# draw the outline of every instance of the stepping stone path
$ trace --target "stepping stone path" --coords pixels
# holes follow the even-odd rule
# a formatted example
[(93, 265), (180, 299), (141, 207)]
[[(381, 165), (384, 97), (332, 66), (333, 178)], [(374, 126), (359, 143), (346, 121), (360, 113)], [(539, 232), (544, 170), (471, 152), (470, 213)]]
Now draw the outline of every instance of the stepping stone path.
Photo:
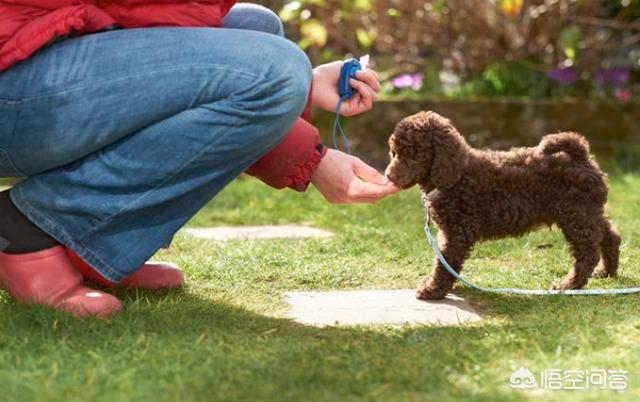
[(436, 301), (423, 301), (415, 299), (415, 289), (407, 290), (373, 290), (351, 291), (311, 292), (292, 292), (286, 294), (286, 301), (292, 306), (287, 316), (302, 324), (318, 326), (347, 325), (397, 324), (418, 324), (457, 325), (463, 323), (478, 321), (480, 317), (474, 309), (461, 297), (449, 294), (445, 299)]
[[(415, 324), (456, 325), (481, 319), (471, 306), (460, 297), (449, 294), (445, 299), (437, 301), (422, 301), (415, 299), (415, 289), (408, 290), (374, 290), (318, 292), (291, 292), (286, 294), (286, 300), (292, 306), (288, 316), (298, 322), (306, 325), (323, 326), (340, 325)], [(258, 226), (189, 228), (183, 229), (186, 233), (198, 238), (222, 241), (235, 240), (293, 238), (320, 238), (333, 236), (331, 232), (301, 225), (283, 225), (281, 226)]]
[(282, 225), (280, 226), (251, 226), (229, 227), (195, 228), (190, 228), (184, 229), (185, 232), (197, 238), (223, 241), (239, 239), (241, 240), (254, 239), (300, 238), (321, 238), (333, 236), (331, 232), (307, 226), (299, 225)]

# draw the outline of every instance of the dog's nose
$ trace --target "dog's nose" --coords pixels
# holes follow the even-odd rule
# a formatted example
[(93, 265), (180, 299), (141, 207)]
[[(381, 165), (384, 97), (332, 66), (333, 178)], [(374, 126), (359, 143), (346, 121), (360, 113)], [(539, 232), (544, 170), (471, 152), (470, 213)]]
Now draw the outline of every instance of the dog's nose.
[(396, 180), (395, 179), (391, 173), (387, 170), (385, 173), (386, 178), (388, 179), (395, 184), (397, 184)]

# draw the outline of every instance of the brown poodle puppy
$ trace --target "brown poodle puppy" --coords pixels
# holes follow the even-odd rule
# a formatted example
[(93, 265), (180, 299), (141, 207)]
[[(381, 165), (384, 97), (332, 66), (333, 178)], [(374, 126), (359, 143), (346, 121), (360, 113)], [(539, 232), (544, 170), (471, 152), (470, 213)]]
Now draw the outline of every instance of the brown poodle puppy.
[[(618, 266), (620, 238), (604, 212), (608, 191), (605, 176), (590, 154), (588, 142), (577, 133), (562, 133), (545, 136), (536, 148), (514, 148), (509, 151), (479, 150), (470, 147), (449, 120), (433, 112), (422, 112), (401, 120), (389, 140), (391, 161), (386, 171), (388, 178), (404, 189), (417, 184), (430, 200), (429, 211), (439, 228), (438, 244), (446, 259), (459, 273), (474, 244), (478, 241), (521, 235), (539, 226), (557, 224), (569, 243), (575, 262), (573, 269), (554, 289), (576, 289), (584, 286), (592, 274), (598, 277), (615, 276)], [(436, 259), (436, 268), (417, 290), (418, 299), (441, 299), (453, 288), (455, 280)], [(601, 265), (595, 269), (601, 257)]]

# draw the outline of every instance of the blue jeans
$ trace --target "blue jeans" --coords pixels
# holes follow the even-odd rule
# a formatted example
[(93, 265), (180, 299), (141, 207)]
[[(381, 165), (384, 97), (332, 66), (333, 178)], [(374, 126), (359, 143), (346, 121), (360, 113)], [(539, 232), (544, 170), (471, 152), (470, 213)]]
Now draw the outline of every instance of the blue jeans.
[(312, 69), (306, 55), (294, 44), (282, 37), (282, 26), (273, 13), (261, 8), (239, 5), (231, 11), (223, 29), (197, 28), (153, 28), (110, 31), (62, 41), (41, 50), (36, 55), (0, 74), (0, 177), (29, 177), (10, 190), (13, 202), (30, 220), (61, 243), (74, 251), (106, 278), (116, 282), (133, 272), (162, 246), (200, 209), (230, 182), (271, 149), (285, 136), (301, 113), (307, 100)]

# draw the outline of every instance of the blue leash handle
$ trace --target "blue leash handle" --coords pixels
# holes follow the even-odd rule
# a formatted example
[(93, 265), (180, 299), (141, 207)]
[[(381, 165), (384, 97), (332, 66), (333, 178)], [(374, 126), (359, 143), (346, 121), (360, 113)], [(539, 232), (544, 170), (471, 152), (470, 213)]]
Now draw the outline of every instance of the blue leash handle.
[(450, 274), (459, 281), (466, 286), (483, 292), (494, 293), (525, 295), (600, 295), (623, 294), (629, 294), (640, 293), (640, 287), (613, 289), (579, 289), (557, 290), (536, 290), (512, 288), (486, 288), (475, 284), (467, 280), (454, 270), (446, 260), (442, 254), (430, 230), (430, 217), (427, 198), (424, 196), (422, 201), (426, 211), (426, 223), (424, 229), (427, 239), (431, 246), (436, 256), (446, 270)]
[(357, 59), (354, 58), (344, 61), (339, 78), (338, 88), (338, 92), (341, 99), (346, 100), (351, 98), (355, 90), (351, 86), (349, 82), (350, 78), (355, 78), (357, 71), (361, 71), (362, 67), (361, 63)]
[(362, 69), (361, 63), (356, 59), (349, 59), (343, 63), (338, 84), (338, 91), (340, 99), (337, 105), (335, 119), (333, 127), (333, 141), (335, 149), (340, 149), (337, 138), (337, 133), (339, 131), (343, 140), (348, 154), (351, 154), (350, 143), (340, 123), (340, 114), (343, 103), (351, 98), (356, 90), (349, 83), (350, 78), (355, 78), (357, 71)]

